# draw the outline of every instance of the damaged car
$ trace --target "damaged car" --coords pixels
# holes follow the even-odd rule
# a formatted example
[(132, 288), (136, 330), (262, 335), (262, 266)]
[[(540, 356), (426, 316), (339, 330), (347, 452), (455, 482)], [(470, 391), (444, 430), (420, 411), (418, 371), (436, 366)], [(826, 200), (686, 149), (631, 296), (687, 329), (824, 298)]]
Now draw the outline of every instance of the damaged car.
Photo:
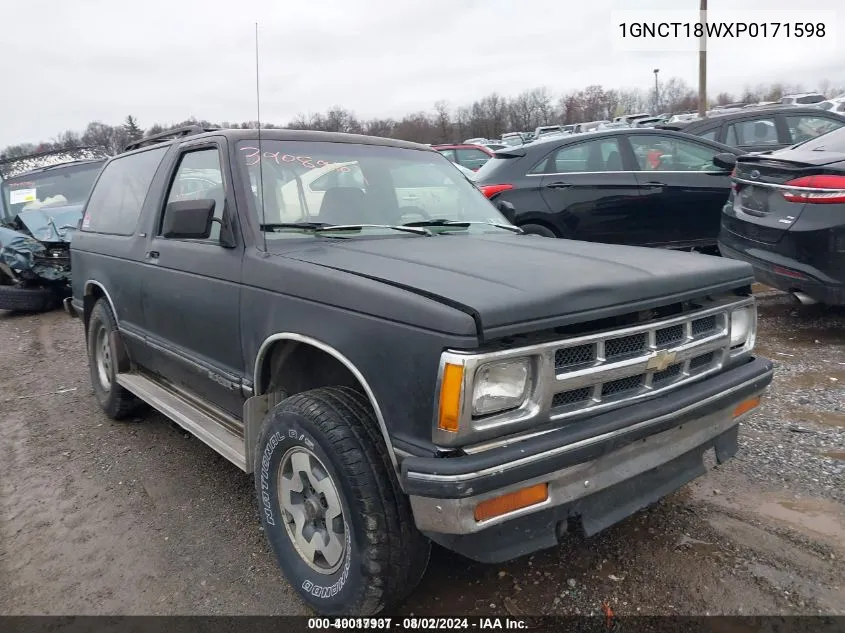
[(107, 156), (95, 150), (82, 148), (75, 150), (65, 150), (0, 161), (0, 287), (0, 310), (34, 312), (52, 309), (70, 293), (70, 239), (81, 218), (81, 210)]

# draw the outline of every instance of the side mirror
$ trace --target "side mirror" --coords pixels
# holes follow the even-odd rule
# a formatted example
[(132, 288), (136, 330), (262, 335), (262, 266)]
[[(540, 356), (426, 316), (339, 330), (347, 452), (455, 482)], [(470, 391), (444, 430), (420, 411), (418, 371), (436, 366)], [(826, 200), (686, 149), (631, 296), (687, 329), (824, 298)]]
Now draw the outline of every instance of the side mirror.
[(718, 154), (713, 159), (713, 164), (726, 171), (732, 171), (736, 164), (736, 155), (727, 152)]
[(504, 215), (507, 220), (512, 223), (515, 221), (516, 210), (514, 206), (511, 202), (507, 201), (498, 201), (495, 205), (498, 210)]
[(212, 199), (200, 199), (174, 202), (166, 205), (161, 235), (166, 238), (185, 239), (206, 239), (210, 237), (216, 201)]

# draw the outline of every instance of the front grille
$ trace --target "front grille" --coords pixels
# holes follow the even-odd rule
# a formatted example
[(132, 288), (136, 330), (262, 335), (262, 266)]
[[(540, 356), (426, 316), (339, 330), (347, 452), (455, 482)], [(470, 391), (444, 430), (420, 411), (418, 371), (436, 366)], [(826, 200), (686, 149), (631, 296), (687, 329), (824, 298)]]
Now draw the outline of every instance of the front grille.
[(552, 403), (552, 408), (566, 407), (586, 402), (591, 398), (592, 392), (592, 388), (587, 387), (558, 393), (554, 395)]
[(606, 358), (610, 360), (620, 360), (638, 355), (646, 348), (647, 342), (647, 337), (645, 333), (631, 335), (607, 340), (605, 345), (606, 353)]
[(557, 369), (570, 368), (570, 369), (593, 363), (596, 359), (596, 345), (594, 343), (556, 350), (555, 355), (555, 366)]
[(540, 377), (540, 381), (550, 385), (549, 402), (550, 413), (553, 420), (572, 417), (614, 407), (659, 391), (672, 389), (720, 369), (729, 353), (729, 314), (738, 304), (734, 303), (718, 304), (679, 316), (655, 320), (644, 324), (576, 337), (553, 345), (554, 376)]

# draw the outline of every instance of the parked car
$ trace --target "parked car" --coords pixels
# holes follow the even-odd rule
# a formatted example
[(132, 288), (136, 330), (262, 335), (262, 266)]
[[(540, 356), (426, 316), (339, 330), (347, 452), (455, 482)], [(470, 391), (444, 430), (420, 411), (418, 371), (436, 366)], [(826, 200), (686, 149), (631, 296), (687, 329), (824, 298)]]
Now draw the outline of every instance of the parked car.
[(680, 131), (725, 144), (749, 152), (761, 152), (779, 149), (825, 133), (845, 125), (845, 116), (811, 107), (782, 106), (774, 108), (748, 109), (735, 113), (684, 123), (668, 123), (655, 126), (659, 129)]
[(682, 133), (640, 128), (627, 128), (577, 135), (500, 151), (476, 175), (476, 185), (494, 202), (510, 202), (514, 208), (510, 220), (527, 232), (543, 236), (622, 244), (705, 250), (715, 252), (720, 223), (721, 209), (731, 190), (730, 172), (716, 166), (712, 160), (720, 153), (740, 154), (736, 149)]
[(70, 292), (70, 266), (69, 243), (80, 219), (82, 207), (105, 160), (100, 152), (86, 147), (75, 150), (62, 150), (0, 161), (3, 178), (0, 182), (0, 310), (35, 312), (55, 308)]
[(822, 102), (815, 104), (815, 108), (816, 107), (820, 109), (845, 115), (845, 98), (841, 98), (837, 99), (833, 99)]
[(575, 133), (583, 133), (598, 130), (602, 124), (610, 124), (611, 122), (607, 120), (598, 120), (596, 121), (584, 122), (576, 124), (573, 131)]
[[(247, 474), (253, 474), (263, 534), (294, 591), (320, 615), (370, 615), (406, 599), (424, 575), (432, 541), (475, 560), (496, 564), (557, 544), (570, 530), (591, 536), (704, 474), (704, 455), (712, 449), (721, 464), (738, 451), (738, 423), (757, 406), (773, 375), (772, 363), (753, 356), (757, 324), (750, 265), (722, 258), (539, 238), (516, 229), (441, 156), (422, 145), (389, 139), (308, 131), (228, 129), (141, 140), (106, 164), (83, 211), (85, 220), (73, 240), (73, 297), (65, 305), (84, 325), (93, 393), (110, 417), (134, 419), (141, 401), (165, 414)], [(439, 173), (430, 184), (440, 188), (447, 179), (461, 205), (461, 219), (452, 223), (435, 211), (423, 220), (404, 222), (394, 175)], [(299, 205), (297, 222), (268, 222), (293, 213), (275, 193), (307, 173), (334, 164), (362, 174), (364, 186), (329, 187), (316, 210)], [(186, 170), (217, 169), (222, 185), (188, 200), (175, 193)]]
[(567, 126), (559, 125), (552, 125), (548, 126), (541, 126), (536, 128), (533, 134), (533, 140), (537, 140), (543, 137), (553, 135), (557, 136), (570, 134), (571, 132), (566, 129)]
[(602, 122), (597, 125), (594, 129), (596, 131), (631, 128), (633, 126), (629, 123), (624, 121), (615, 121), (613, 122)]
[(503, 144), (509, 147), (515, 146), (519, 146), (525, 144), (526, 140), (526, 133), (518, 132), (512, 132), (503, 134), (501, 139)]
[(722, 255), (752, 263), (758, 280), (767, 285), (795, 294), (804, 302), (819, 302), (832, 305), (845, 305), (845, 127), (789, 148), (762, 155), (744, 156), (736, 159), (733, 177), (735, 184), (723, 211), (719, 247)]
[(657, 125), (666, 121), (666, 117), (647, 117), (645, 118), (641, 118), (634, 120), (633, 125), (635, 127), (653, 127)]
[(819, 93), (801, 93), (799, 94), (795, 94), (787, 95), (781, 98), (780, 103), (785, 104), (808, 105), (818, 103), (825, 101), (826, 97)]
[(451, 161), (473, 171), (476, 171), (487, 162), (494, 152), (484, 145), (461, 144), (439, 144), (431, 147), (446, 157)]
[(467, 178), (473, 182), (476, 176), (476, 172), (475, 172), (456, 163), (452, 164)]
[(641, 113), (639, 114), (635, 114), (623, 115), (615, 117), (613, 123), (621, 123), (633, 124), (637, 119), (651, 118), (653, 115), (646, 113)]

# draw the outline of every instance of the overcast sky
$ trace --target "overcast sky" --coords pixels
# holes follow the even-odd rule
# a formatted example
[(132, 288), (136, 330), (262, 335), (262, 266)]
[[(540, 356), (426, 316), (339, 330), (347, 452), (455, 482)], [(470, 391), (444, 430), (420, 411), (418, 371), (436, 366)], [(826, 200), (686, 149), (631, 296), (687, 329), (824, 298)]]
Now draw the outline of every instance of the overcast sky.
[[(255, 119), (254, 22), (260, 22), (262, 120), (283, 124), (300, 112), (318, 112), (338, 103), (363, 117), (400, 116), (412, 110), (429, 109), (441, 98), (456, 107), (494, 91), (508, 96), (543, 84), (556, 94), (598, 83), (606, 87), (652, 87), (656, 67), (662, 77), (680, 76), (697, 86), (697, 53), (623, 52), (612, 44), (611, 10), (698, 7), (698, 0), (271, 0), (145, 0), (136, 4), (110, 0), (5, 0), (0, 10), (4, 33), (0, 43), (0, 75), (3, 79), (0, 103), (0, 146), (48, 139), (67, 129), (80, 130), (92, 119), (115, 125), (132, 113), (143, 127), (195, 117), (216, 121), (239, 121)], [(711, 40), (709, 58), (709, 92), (741, 91), (744, 85), (783, 80), (815, 88), (821, 79), (845, 86), (845, 34), (821, 49), (787, 43), (758, 55), (752, 46), (741, 53)], [(842, 23), (845, 4), (836, 0), (710, 0), (710, 10), (726, 5), (733, 9), (839, 9), (838, 26)]]

